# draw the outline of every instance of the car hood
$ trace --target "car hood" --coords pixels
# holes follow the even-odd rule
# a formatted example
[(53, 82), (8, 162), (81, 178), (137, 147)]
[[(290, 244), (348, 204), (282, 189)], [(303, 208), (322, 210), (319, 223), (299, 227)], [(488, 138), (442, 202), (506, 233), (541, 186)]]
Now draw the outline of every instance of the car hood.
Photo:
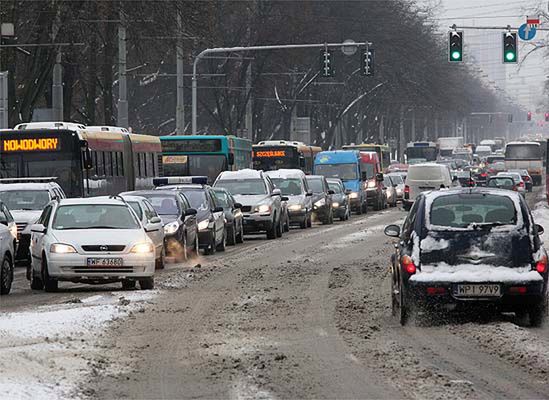
[(40, 216), (42, 212), (42, 210), (10, 210), (11, 213), (16, 223), (23, 223), (32, 224), (36, 222)]
[(334, 202), (343, 203), (345, 201), (346, 195), (341, 193), (337, 193), (333, 195), (332, 194), (332, 198)]
[(178, 219), (178, 216), (176, 215), (160, 215), (160, 216), (163, 226)]
[(313, 204), (314, 203), (321, 199), (325, 198), (325, 193), (313, 193), (312, 200)]
[(530, 239), (525, 228), (494, 232), (496, 229), (482, 229), (475, 231), (431, 231), (420, 243), (421, 264), (435, 264), (444, 262), (450, 265), (470, 264), (477, 265), (487, 265), (511, 267), (519, 267), (532, 263), (532, 255)]
[(52, 234), (57, 242), (80, 246), (83, 245), (130, 245), (137, 242), (145, 242), (149, 240), (144, 230), (140, 229), (83, 229), (81, 230), (53, 230)]
[(287, 195), (288, 199), (287, 204), (289, 205), (300, 204), (304, 204), (306, 199), (306, 196), (304, 195)]
[(263, 194), (261, 195), (235, 195), (233, 196), (237, 202), (245, 206), (254, 206), (266, 200), (270, 200), (271, 196)]

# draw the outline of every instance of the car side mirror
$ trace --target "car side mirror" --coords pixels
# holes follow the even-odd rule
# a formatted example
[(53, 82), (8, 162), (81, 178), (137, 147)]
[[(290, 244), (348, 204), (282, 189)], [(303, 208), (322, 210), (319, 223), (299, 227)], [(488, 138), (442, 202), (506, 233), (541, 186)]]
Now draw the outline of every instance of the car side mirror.
[(544, 234), (544, 230), (543, 226), (539, 225), (540, 224), (535, 224), (536, 231), (537, 235), (542, 235)]
[(383, 173), (379, 173), (377, 174), (376, 175), (376, 180), (379, 182), (384, 181), (384, 177)]
[(280, 196), (281, 194), (281, 190), (277, 188), (273, 190), (272, 195), (273, 196)]
[(327, 193), (330, 195), (334, 195), (335, 193), (336, 192), (330, 189)]
[(236, 209), (240, 209), (242, 208), (242, 204), (240, 203), (234, 203), (234, 208)]
[(308, 191), (307, 193), (306, 191), (306, 196), (309, 197), (313, 196), (313, 192), (312, 191)]
[(288, 197), (284, 196), (282, 196), (281, 199), (281, 201), (287, 201), (290, 199)]
[(158, 231), (160, 230), (160, 226), (158, 223), (154, 223), (150, 222), (146, 224), (145, 224), (144, 228), (145, 232), (151, 232)]
[(152, 217), (149, 221), (150, 224), (158, 224), (162, 222), (160, 217), (154, 216), (156, 217)]
[(197, 210), (193, 208), (188, 208), (190, 209), (185, 210), (185, 216), (192, 216), (197, 214)]
[(33, 224), (31, 227), (31, 232), (38, 233), (46, 233), (46, 227), (42, 224)]
[(397, 225), (392, 224), (385, 227), (384, 232), (385, 235), (392, 237), (399, 237), (400, 235), (400, 227)]
[(214, 213), (223, 212), (224, 212), (224, 211), (223, 207), (215, 207), (212, 212)]

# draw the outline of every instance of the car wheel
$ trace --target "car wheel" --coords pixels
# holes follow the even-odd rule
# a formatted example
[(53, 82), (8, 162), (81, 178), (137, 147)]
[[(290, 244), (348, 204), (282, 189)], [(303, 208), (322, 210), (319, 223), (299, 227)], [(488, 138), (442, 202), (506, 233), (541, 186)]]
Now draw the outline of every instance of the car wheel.
[(282, 237), (284, 229), (284, 223), (281, 217), (279, 220), (279, 222), (276, 226), (276, 237), (278, 237), (278, 238)]
[(244, 231), (243, 224), (241, 224), (240, 231), (240, 232), (237, 237), (237, 240), (236, 238), (237, 243), (243, 243), (244, 241)]
[(12, 285), (13, 279), (13, 266), (11, 260), (8, 255), (6, 255), (0, 267), (0, 295), (9, 294)]
[(209, 243), (208, 247), (204, 250), (204, 253), (207, 255), (211, 255), (215, 254), (216, 250), (215, 235), (216, 234), (212, 232)]
[(44, 288), (46, 292), (56, 292), (58, 289), (58, 281), (50, 277), (49, 274), (47, 262), (45, 259), (45, 256), (43, 256), (42, 271), (43, 277), (42, 279), (44, 283)]
[(290, 225), (289, 216), (287, 213), (286, 215), (284, 227), (284, 232), (289, 232), (290, 228)]
[(160, 257), (156, 260), (156, 264), (155, 269), (164, 269), (165, 265), (165, 250), (163, 246)]
[(307, 221), (307, 226), (308, 228), (312, 228), (312, 214), (310, 214)]
[(223, 234), (222, 239), (219, 245), (217, 245), (216, 250), (220, 252), (224, 252), (226, 248), (226, 231), (225, 228)]
[(150, 277), (148, 278), (140, 279), (139, 281), (140, 289), (143, 290), (150, 290), (154, 289), (154, 277)]
[(531, 327), (539, 327), (543, 324), (545, 315), (545, 308), (544, 304), (534, 305), (529, 311), (528, 314), (529, 314), (530, 324)]
[(124, 279), (122, 282), (122, 288), (125, 290), (132, 290), (136, 288), (136, 282), (137, 281), (133, 280)]
[(32, 263), (31, 266), (30, 286), (32, 290), (43, 290), (44, 288), (44, 284), (41, 278), (35, 274), (34, 270), (32, 267)]
[(200, 254), (200, 250), (199, 241), (198, 231), (196, 231), (195, 236), (195, 243), (193, 251), (193, 257), (194, 257), (198, 258)]
[(277, 225), (276, 218), (271, 224), (271, 225), (267, 230), (267, 234), (266, 232), (267, 239), (275, 239), (277, 235), (276, 236)]
[(232, 246), (236, 244), (236, 221), (234, 224), (227, 229), (227, 244)]
[(403, 283), (401, 277), (400, 281), (398, 297), (399, 299), (399, 303), (398, 316), (400, 324), (403, 326), (407, 324), (409, 320), (410, 314), (410, 307), (407, 300), (404, 289)]
[(365, 204), (364, 202), (361, 207), (362, 207), (363, 214), (367, 214), (368, 212), (368, 204), (366, 200)]
[(306, 214), (304, 218), (300, 223), (300, 229), (306, 229), (308, 225), (308, 219)]

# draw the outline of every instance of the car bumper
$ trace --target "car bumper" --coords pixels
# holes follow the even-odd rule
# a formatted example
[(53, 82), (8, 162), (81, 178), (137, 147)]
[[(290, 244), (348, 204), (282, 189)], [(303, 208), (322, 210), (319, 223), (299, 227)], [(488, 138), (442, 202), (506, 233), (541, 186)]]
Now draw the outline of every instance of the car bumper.
[(328, 217), (329, 215), (330, 207), (326, 205), (318, 207), (317, 206), (313, 206), (313, 210), (315, 214), (318, 219), (324, 219)]
[(207, 229), (198, 232), (198, 236), (199, 248), (204, 249), (206, 249), (210, 247), (212, 239), (212, 231), (211, 229)]
[(379, 194), (377, 190), (378, 189), (370, 189), (366, 191), (368, 205), (375, 205), (379, 198)]
[[(497, 306), (510, 311), (525, 306), (540, 304), (545, 299), (543, 281), (512, 282), (498, 283), (491, 282), (487, 284), (499, 284), (501, 288), (501, 295), (496, 297), (461, 297), (456, 294), (458, 283), (436, 282), (419, 282), (409, 281), (406, 293), (409, 298), (417, 305), (425, 307), (442, 307), (450, 305), (454, 308), (486, 305)], [(433, 288), (440, 289), (440, 293), (429, 293), (429, 290), (433, 291)], [(525, 292), (518, 292), (518, 288), (522, 288), (520, 290)], [(473, 284), (485, 284), (476, 282)]]
[(266, 231), (271, 229), (273, 224), (272, 215), (268, 214), (260, 215), (262, 214), (245, 214), (243, 221), (244, 231), (247, 233)]
[[(124, 254), (66, 254), (58, 255), (50, 253), (48, 259), (48, 272), (51, 277), (61, 280), (84, 280), (137, 278), (144, 278), (153, 276), (155, 271), (155, 252), (149, 254), (141, 255), (128, 253)], [(114, 266), (104, 267), (94, 266), (92, 267), (87, 265), (88, 258), (123, 258), (123, 266)]]
[(362, 201), (360, 197), (356, 197), (358, 198), (353, 198), (349, 200), (349, 201), (351, 208), (352, 211), (356, 211), (360, 210), (363, 204), (362, 205)]
[(347, 212), (347, 205), (341, 205), (338, 207), (333, 207), (334, 218), (335, 217), (340, 218), (345, 216)]
[(299, 224), (306, 220), (307, 216), (307, 211), (302, 209), (303, 210), (296, 211), (292, 211), (288, 210), (288, 215), (290, 223), (291, 224)]

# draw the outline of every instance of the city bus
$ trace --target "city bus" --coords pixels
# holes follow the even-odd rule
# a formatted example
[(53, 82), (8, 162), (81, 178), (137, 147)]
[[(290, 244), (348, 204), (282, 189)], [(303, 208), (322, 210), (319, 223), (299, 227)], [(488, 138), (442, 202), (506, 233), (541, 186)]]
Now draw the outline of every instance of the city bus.
[(250, 140), (234, 136), (214, 135), (189, 135), (187, 136), (164, 136), (160, 137), (162, 148), (162, 163), (164, 176), (207, 176), (211, 185), (222, 171), (234, 171), (251, 167), (252, 157), (252, 144)]
[(307, 145), (301, 142), (293, 141), (277, 140), (279, 141), (262, 141), (253, 146), (253, 163), (254, 169), (259, 170), (268, 171), (282, 169), (299, 169), (308, 174), (312, 174), (315, 155), (322, 151), (321, 147)]
[(431, 162), (436, 161), (438, 152), (436, 144), (433, 142), (411, 142), (407, 144), (406, 153), (407, 163), (412, 164), (420, 162)]
[(373, 151), (375, 151), (380, 159), (382, 168), (384, 170), (390, 166), (391, 162), (391, 150), (389, 146), (384, 144), (371, 144), (364, 143), (358, 144), (345, 145), (341, 147), (345, 150)]
[(62, 188), (68, 197), (82, 197), (117, 194), (123, 191), (143, 189), (152, 187), (152, 178), (159, 173), (160, 167), (158, 160), (161, 153), (160, 141), (157, 137), (131, 133), (125, 128), (104, 126), (100, 127), (88, 127), (78, 124), (63, 122), (42, 122), (19, 124), (12, 130), (0, 130), (0, 178), (5, 182), (14, 182), (21, 178), (49, 177), (55, 180)]
[(541, 185), (542, 181), (542, 172), (543, 166), (542, 153), (539, 142), (523, 142), (520, 141), (516, 142), (511, 142), (506, 145), (505, 152), (505, 167), (507, 170), (512, 169), (526, 169), (532, 178), (533, 184), (536, 185)]

